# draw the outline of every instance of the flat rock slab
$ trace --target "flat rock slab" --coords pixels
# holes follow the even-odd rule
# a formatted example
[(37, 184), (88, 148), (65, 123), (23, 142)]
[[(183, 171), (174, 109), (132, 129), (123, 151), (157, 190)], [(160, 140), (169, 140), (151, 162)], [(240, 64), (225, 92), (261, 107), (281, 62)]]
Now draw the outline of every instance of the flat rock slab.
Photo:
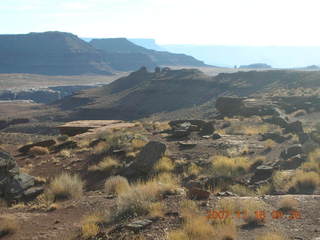
[(57, 127), (62, 135), (75, 136), (75, 135), (82, 136), (86, 136), (97, 133), (112, 129), (118, 129), (134, 127), (135, 125), (134, 123), (130, 123), (119, 120), (81, 120), (79, 121), (75, 121), (69, 122)]
[(137, 220), (130, 223), (126, 225), (126, 228), (133, 231), (138, 231), (143, 229), (152, 224), (152, 221), (148, 219), (144, 219), (142, 220)]

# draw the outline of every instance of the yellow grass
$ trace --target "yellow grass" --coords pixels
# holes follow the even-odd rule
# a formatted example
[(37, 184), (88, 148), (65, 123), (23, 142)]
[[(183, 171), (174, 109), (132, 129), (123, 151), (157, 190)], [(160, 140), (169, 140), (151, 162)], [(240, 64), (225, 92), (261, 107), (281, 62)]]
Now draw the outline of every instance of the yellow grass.
[(236, 194), (240, 196), (254, 196), (255, 194), (255, 192), (247, 187), (243, 185), (237, 184), (230, 186), (230, 191), (235, 193)]
[(52, 182), (49, 185), (48, 190), (48, 194), (52, 194), (54, 199), (56, 200), (61, 199), (80, 198), (82, 196), (83, 190), (83, 185), (84, 185), (81, 179), (76, 175), (71, 175), (67, 173), (62, 173), (62, 174), (54, 178)]
[(131, 186), (130, 190), (123, 193), (119, 194), (117, 201), (117, 210), (115, 214), (115, 220), (120, 220), (128, 218), (135, 216), (141, 216), (150, 213), (150, 207), (152, 203), (156, 202), (161, 199), (163, 194), (167, 192), (173, 191), (173, 185), (169, 183), (159, 182), (156, 178), (150, 180), (146, 182), (139, 182)]
[(103, 153), (107, 151), (109, 151), (107, 150), (111, 147), (110, 146), (107, 142), (101, 142), (99, 143), (95, 146), (94, 147), (92, 151), (94, 155), (95, 154), (98, 155)]
[(191, 163), (188, 167), (186, 171), (186, 174), (189, 175), (198, 175), (200, 174), (202, 170), (201, 167), (200, 167), (194, 163)]
[(299, 170), (295, 172), (295, 174), (291, 180), (291, 181), (289, 184), (289, 188), (294, 189), (296, 193), (313, 193), (317, 188), (320, 184), (320, 177), (318, 173), (314, 172), (306, 172)]
[(147, 144), (147, 142), (141, 139), (133, 139), (131, 143), (131, 147), (135, 150), (139, 149), (143, 147)]
[(85, 216), (84, 217), (81, 222), (81, 233), (82, 237), (86, 239), (91, 238), (97, 235), (100, 231), (100, 229), (99, 224), (103, 223), (105, 220), (105, 218), (103, 214), (95, 212), (95, 213), (90, 214)]
[(114, 194), (118, 195), (126, 192), (129, 191), (130, 187), (129, 183), (128, 183), (127, 179), (121, 176), (112, 176), (108, 178), (105, 183), (105, 192), (108, 194)]
[(155, 171), (158, 172), (169, 172), (173, 170), (174, 169), (174, 165), (172, 161), (169, 157), (165, 156), (163, 156), (157, 163), (154, 168)]
[(249, 160), (245, 157), (234, 157), (232, 158), (220, 155), (216, 155), (211, 158), (212, 168), (216, 175), (225, 176), (232, 176), (232, 177), (240, 175), (246, 173), (251, 165)]
[(96, 171), (107, 172), (119, 166), (120, 166), (120, 164), (118, 160), (114, 158), (110, 157), (106, 157), (97, 164), (95, 165), (90, 166), (88, 169), (88, 171)]
[(71, 151), (69, 150), (63, 150), (59, 152), (59, 157), (66, 158), (70, 158), (72, 155)]

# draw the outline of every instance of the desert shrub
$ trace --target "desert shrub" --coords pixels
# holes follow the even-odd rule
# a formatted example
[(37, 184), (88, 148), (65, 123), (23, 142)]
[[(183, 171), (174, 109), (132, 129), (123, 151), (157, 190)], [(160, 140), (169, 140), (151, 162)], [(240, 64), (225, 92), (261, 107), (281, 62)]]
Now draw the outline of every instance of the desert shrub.
[(190, 163), (192, 164), (189, 164), (186, 170), (186, 174), (189, 175), (198, 175), (200, 174), (202, 170), (201, 167), (200, 167), (194, 163)]
[(72, 155), (71, 151), (69, 150), (63, 150), (59, 152), (59, 157), (66, 158), (70, 158)]
[(117, 159), (111, 157), (107, 157), (103, 159), (102, 159), (98, 164), (90, 166), (88, 169), (90, 171), (95, 171), (108, 172), (115, 168), (120, 167), (118, 166), (122, 166), (121, 165)]
[(131, 147), (135, 150), (139, 149), (143, 147), (147, 144), (147, 142), (141, 139), (135, 138), (137, 139), (133, 139), (131, 143)]
[(49, 183), (48, 191), (47, 189), (48, 194), (52, 195), (55, 200), (64, 199), (79, 198), (82, 196), (83, 190), (83, 183), (79, 176), (75, 175), (71, 175), (67, 173), (62, 173), (62, 174), (54, 178), (50, 184)]
[(108, 194), (114, 194), (118, 195), (126, 192), (129, 191), (130, 187), (129, 183), (128, 183), (127, 179), (121, 176), (112, 176), (108, 178), (105, 183), (105, 192)]
[(153, 128), (158, 131), (164, 131), (172, 128), (170, 126), (168, 123), (169, 122), (154, 122), (153, 124)]
[(92, 153), (96, 155), (99, 155), (104, 153), (108, 151), (110, 147), (110, 146), (107, 142), (103, 141), (100, 142), (96, 145), (93, 147)]
[(18, 227), (18, 224), (16, 220), (13, 216), (6, 215), (2, 215), (0, 218), (0, 237), (3, 236), (11, 234), (13, 234), (17, 231)]
[(36, 156), (39, 155), (44, 155), (49, 154), (49, 150), (45, 147), (37, 146), (32, 147), (29, 151), (29, 153)]
[(286, 197), (282, 198), (279, 202), (278, 206), (279, 210), (280, 210), (284, 212), (288, 212), (292, 210), (296, 210), (299, 205), (299, 202), (295, 199), (292, 197)]
[(311, 171), (320, 173), (320, 163), (313, 161), (308, 161), (306, 162), (301, 165), (301, 169), (306, 172), (310, 172)]
[(300, 171), (296, 171), (296, 173), (289, 184), (289, 190), (290, 192), (299, 193), (304, 193), (308, 194), (313, 193), (320, 184), (320, 175), (315, 172), (306, 172), (299, 170)]
[(234, 184), (236, 185), (233, 185), (229, 187), (230, 191), (234, 192), (235, 193), (240, 196), (254, 196), (255, 194), (255, 192), (247, 187), (243, 185), (238, 184)]
[(219, 155), (211, 157), (211, 161), (212, 165), (212, 169), (215, 175), (220, 176), (227, 176), (234, 177), (238, 176), (247, 172), (250, 167), (250, 163), (247, 157), (234, 157), (232, 158), (220, 155)]
[(163, 217), (164, 213), (163, 211), (164, 209), (164, 204), (160, 202), (153, 202), (155, 203), (150, 203), (149, 207), (148, 208), (149, 215), (152, 217)]
[(174, 165), (172, 161), (169, 157), (165, 156), (163, 156), (156, 164), (154, 168), (155, 171), (158, 172), (169, 172), (173, 170), (174, 169)]
[(270, 183), (266, 183), (268, 184), (264, 184), (260, 186), (256, 189), (256, 194), (259, 196), (267, 195), (272, 193), (274, 190), (274, 186)]
[(183, 219), (183, 223), (180, 229), (169, 232), (169, 239), (174, 240), (180, 240), (184, 239), (193, 240), (202, 239), (206, 240), (213, 239), (228, 239), (232, 240), (235, 239), (236, 233), (236, 229), (233, 223), (225, 224), (217, 224), (213, 226), (203, 215), (199, 214), (198, 209), (193, 201), (185, 201), (181, 205), (181, 210)]
[(283, 192), (287, 191), (289, 187), (289, 183), (291, 178), (291, 174), (286, 173), (288, 172), (281, 171), (277, 171), (273, 174), (272, 179), (272, 185), (274, 189), (274, 190), (279, 191), (283, 191)]
[(118, 196), (117, 203), (117, 209), (114, 216), (114, 220), (118, 221), (126, 218), (130, 218), (135, 216), (139, 216), (146, 215), (150, 212), (151, 204), (161, 199), (163, 194), (168, 193), (166, 192), (172, 191), (172, 184), (159, 183), (156, 179), (152, 179), (146, 182), (139, 182), (135, 184), (126, 192), (122, 193)]
[(259, 236), (257, 236), (256, 240), (287, 240), (289, 239), (282, 234), (273, 232), (269, 232), (267, 233), (259, 234)]
[(94, 237), (100, 232), (100, 225), (105, 221), (105, 217), (103, 214), (99, 213), (94, 213), (87, 215), (82, 219), (81, 224), (81, 234), (82, 238), (86, 239)]
[(245, 215), (244, 220), (247, 225), (251, 226), (255, 226), (259, 225), (264, 224), (265, 220), (265, 218), (261, 216), (260, 217), (260, 212), (263, 216), (265, 213), (266, 206), (265, 203), (259, 200), (253, 199), (247, 199), (242, 201), (241, 202), (241, 211), (245, 212)]

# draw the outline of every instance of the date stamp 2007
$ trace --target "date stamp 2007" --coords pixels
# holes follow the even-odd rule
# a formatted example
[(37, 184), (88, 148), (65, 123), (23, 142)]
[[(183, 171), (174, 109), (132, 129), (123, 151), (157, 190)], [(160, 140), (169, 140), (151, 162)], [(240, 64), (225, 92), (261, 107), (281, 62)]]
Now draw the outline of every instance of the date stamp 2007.
[[(221, 210), (209, 210), (207, 214), (207, 218), (210, 219), (217, 219), (224, 220), (230, 218), (244, 219), (248, 218), (248, 212), (246, 211), (239, 211), (233, 212)], [(284, 219), (286, 218), (291, 220), (295, 220), (302, 219), (301, 213), (295, 210), (289, 211), (287, 215), (283, 212), (279, 210), (275, 210), (270, 213), (270, 217), (273, 219)], [(260, 220), (264, 220), (269, 216), (266, 211), (262, 210), (260, 211), (254, 211), (254, 217)]]

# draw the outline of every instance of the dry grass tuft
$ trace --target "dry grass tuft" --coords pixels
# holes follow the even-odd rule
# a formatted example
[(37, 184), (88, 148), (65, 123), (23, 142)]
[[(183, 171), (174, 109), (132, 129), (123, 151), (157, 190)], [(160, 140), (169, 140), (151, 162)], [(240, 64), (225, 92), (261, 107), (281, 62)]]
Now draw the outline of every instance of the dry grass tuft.
[(18, 224), (16, 220), (13, 216), (9, 216), (3, 215), (0, 218), (0, 236), (6, 236), (4, 235), (14, 234), (18, 229)]
[(173, 187), (175, 187), (172, 183), (168, 183), (171, 182), (170, 178), (166, 177), (161, 177), (169, 182), (159, 182), (160, 177), (152, 179), (146, 182), (139, 182), (131, 186), (129, 191), (122, 193), (118, 196), (117, 203), (117, 209), (114, 217), (116, 221), (137, 216), (147, 215), (150, 211), (151, 207), (151, 204), (156, 202), (162, 198), (163, 194), (174, 191)]
[(81, 236), (85, 239), (92, 238), (96, 236), (100, 231), (100, 225), (105, 222), (105, 218), (103, 214), (101, 213), (93, 213), (91, 214), (86, 216), (82, 219), (81, 224)]
[(35, 156), (40, 155), (45, 155), (49, 154), (49, 150), (45, 147), (37, 146), (32, 147), (29, 151), (29, 153)]
[(263, 202), (259, 200), (253, 199), (247, 199), (242, 201), (241, 202), (241, 210), (246, 213), (246, 217), (244, 219), (245, 223), (250, 226), (252, 226), (263, 225), (265, 222), (265, 217), (262, 216), (265, 214), (266, 204)]
[(269, 233), (264, 233), (259, 235), (256, 239), (257, 240), (287, 240), (289, 239), (282, 234), (277, 233), (273, 232), (267, 232)]
[(130, 186), (126, 178), (121, 176), (112, 176), (108, 178), (105, 183), (105, 192), (108, 194), (114, 194), (119, 195), (126, 192), (130, 190)]
[(247, 187), (243, 185), (237, 184), (230, 186), (230, 191), (235, 193), (240, 196), (254, 196), (257, 194), (254, 191)]
[(88, 169), (88, 171), (93, 171), (108, 172), (117, 167), (121, 166), (121, 163), (120, 165), (119, 160), (111, 157), (106, 157), (97, 164), (95, 165), (90, 166)]
[(220, 155), (216, 155), (211, 158), (212, 168), (213, 171), (215, 175), (220, 176), (229, 176), (233, 177), (238, 176), (245, 173), (249, 170), (250, 166), (250, 163), (247, 157), (234, 157), (232, 158)]
[(299, 203), (295, 198), (291, 197), (285, 197), (281, 199), (278, 206), (279, 210), (284, 211), (282, 212), (287, 212), (298, 209)]
[(141, 149), (143, 147), (147, 144), (147, 142), (141, 139), (133, 139), (131, 143), (131, 147), (135, 150)]
[(174, 169), (174, 165), (172, 161), (169, 157), (165, 156), (163, 156), (158, 162), (155, 166), (154, 169), (157, 172), (169, 172), (173, 170)]
[(306, 172), (299, 170), (298, 172), (297, 170), (289, 185), (289, 189), (294, 192), (297, 193), (304, 193), (309, 194), (314, 192), (320, 184), (320, 177), (318, 173), (314, 172)]
[(48, 194), (53, 196), (54, 200), (68, 199), (75, 198), (79, 198), (82, 196), (83, 190), (83, 183), (79, 176), (75, 175), (71, 175), (67, 173), (62, 173), (62, 174), (54, 178), (52, 182), (49, 185), (48, 190)]
[(92, 149), (93, 154), (98, 155), (103, 153), (109, 150), (110, 146), (107, 142), (103, 141), (101, 142), (99, 142), (95, 147), (94, 145), (93, 151)]
[(70, 150), (64, 150), (60, 151), (58, 156), (64, 158), (68, 158), (72, 157), (72, 154)]
[(192, 163), (187, 167), (186, 174), (189, 175), (199, 175), (201, 172), (202, 170), (203, 169), (194, 163)]

